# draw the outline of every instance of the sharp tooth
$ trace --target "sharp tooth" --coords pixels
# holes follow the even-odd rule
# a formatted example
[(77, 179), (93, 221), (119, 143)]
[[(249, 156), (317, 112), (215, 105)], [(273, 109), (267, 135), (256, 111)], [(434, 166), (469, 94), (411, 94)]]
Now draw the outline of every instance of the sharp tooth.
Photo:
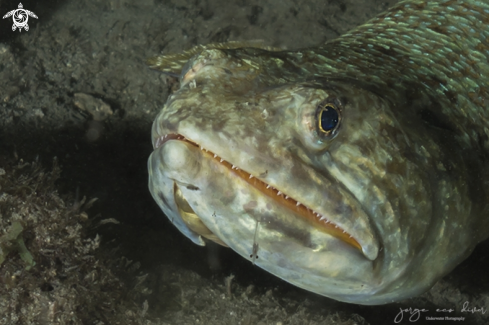
[(218, 155), (214, 154), (214, 158), (218, 157), (216, 156)]
[(266, 185), (268, 186), (265, 188), (269, 189), (270, 187), (270, 185)]
[(235, 167), (233, 164), (232, 167), (233, 171)]
[(290, 197), (286, 196), (285, 195), (285, 199), (288, 199)]
[(220, 160), (221, 164), (223, 161), (222, 157)]
[(277, 195), (281, 195), (282, 194), (280, 190), (279, 192), (278, 190)]
[(249, 179), (253, 178), (253, 177), (250, 173)]
[(298, 202), (297, 201), (296, 206), (300, 206), (301, 204), (302, 203)]
[(338, 228), (336, 224), (335, 227), (336, 228)]
[(321, 220), (325, 220), (326, 218), (327, 217), (321, 216), (320, 218), (320, 222)]
[(204, 150), (203, 146), (199, 147), (202, 149), (200, 150)]

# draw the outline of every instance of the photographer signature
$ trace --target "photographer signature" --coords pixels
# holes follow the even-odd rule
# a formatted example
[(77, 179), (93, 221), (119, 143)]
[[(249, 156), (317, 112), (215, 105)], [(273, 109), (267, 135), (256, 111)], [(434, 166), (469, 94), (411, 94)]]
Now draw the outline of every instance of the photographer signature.
[[(419, 320), (423, 312), (428, 312), (428, 309), (424, 309), (412, 308), (410, 307), (405, 309), (401, 308), (399, 312), (396, 316), (394, 320), (395, 323), (400, 323), (404, 317), (404, 313), (409, 314), (409, 322), (415, 322)], [(463, 308), (459, 311), (462, 313), (480, 313), (485, 314), (487, 310), (483, 307), (479, 308), (475, 307), (470, 307), (468, 300), (463, 304)], [(451, 313), (455, 311), (454, 309), (441, 309), (437, 308), (435, 312), (440, 312)]]

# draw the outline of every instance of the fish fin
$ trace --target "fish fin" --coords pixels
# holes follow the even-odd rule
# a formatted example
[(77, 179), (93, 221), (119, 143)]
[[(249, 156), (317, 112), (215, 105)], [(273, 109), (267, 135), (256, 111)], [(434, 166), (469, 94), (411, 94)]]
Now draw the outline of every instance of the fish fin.
[(166, 54), (148, 58), (145, 63), (152, 69), (158, 70), (170, 75), (179, 76), (184, 65), (195, 55), (205, 50), (214, 49), (222, 49), (255, 48), (271, 51), (281, 51), (285, 49), (265, 45), (262, 40), (253, 40), (249, 41), (232, 41), (221, 43), (212, 43), (205, 45), (198, 45), (188, 50), (174, 54)]

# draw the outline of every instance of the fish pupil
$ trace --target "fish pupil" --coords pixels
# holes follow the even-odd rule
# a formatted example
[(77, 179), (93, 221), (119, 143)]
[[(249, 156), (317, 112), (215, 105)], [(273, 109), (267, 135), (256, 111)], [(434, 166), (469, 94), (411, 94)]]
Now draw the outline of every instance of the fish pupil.
[(319, 119), (320, 126), (320, 130), (327, 133), (331, 132), (337, 125), (339, 120), (339, 116), (337, 110), (331, 105), (326, 105), (325, 107), (321, 109)]

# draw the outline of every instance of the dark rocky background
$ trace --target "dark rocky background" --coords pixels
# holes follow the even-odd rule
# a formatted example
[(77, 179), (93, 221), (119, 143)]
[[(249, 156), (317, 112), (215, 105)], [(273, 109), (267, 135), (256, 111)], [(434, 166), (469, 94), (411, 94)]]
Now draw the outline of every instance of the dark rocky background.
[[(55, 156), (62, 170), (56, 185), (59, 193), (75, 205), (85, 196), (99, 199), (87, 212), (92, 221), (87, 229), (87, 237), (100, 236), (99, 259), (119, 259), (123, 256), (137, 266), (129, 273), (113, 271), (135, 295), (126, 297), (140, 313), (140, 324), (308, 324), (392, 324), (400, 308), (424, 308), (431, 311), (423, 314), (417, 324), (427, 323), (424, 316), (465, 316), (465, 324), (486, 324), (488, 313), (460, 313), (465, 300), (473, 307), (489, 309), (487, 244), (480, 246), (470, 258), (423, 296), (398, 304), (382, 306), (363, 306), (340, 303), (296, 288), (255, 267), (229, 250), (212, 245), (199, 248), (179, 233), (162, 214), (147, 190), (146, 160), (152, 149), (149, 136), (152, 120), (164, 104), (171, 86), (164, 75), (149, 69), (144, 65), (145, 58), (161, 53), (175, 53), (201, 43), (263, 39), (266, 44), (290, 49), (313, 46), (334, 38), (391, 6), (397, 1), (313, 0), (226, 1), (222, 0), (153, 0), (69, 1), (23, 2), (24, 8), (33, 11), (39, 19), (29, 18), (30, 31), (12, 32), (12, 18), (0, 20), (0, 161), (37, 161), (49, 169)], [(0, 15), (17, 8), (18, 1), (0, 1)], [(94, 324), (111, 324), (109, 320), (96, 314), (89, 320)], [(455, 309), (454, 313), (435, 313), (436, 308)], [(21, 320), (2, 318), (8, 324), (23, 324)], [(235, 276), (230, 285), (224, 285), (231, 274)], [(118, 220), (104, 224), (100, 220)], [(0, 279), (5, 268), (0, 266)], [(410, 323), (406, 315), (402, 323)]]

